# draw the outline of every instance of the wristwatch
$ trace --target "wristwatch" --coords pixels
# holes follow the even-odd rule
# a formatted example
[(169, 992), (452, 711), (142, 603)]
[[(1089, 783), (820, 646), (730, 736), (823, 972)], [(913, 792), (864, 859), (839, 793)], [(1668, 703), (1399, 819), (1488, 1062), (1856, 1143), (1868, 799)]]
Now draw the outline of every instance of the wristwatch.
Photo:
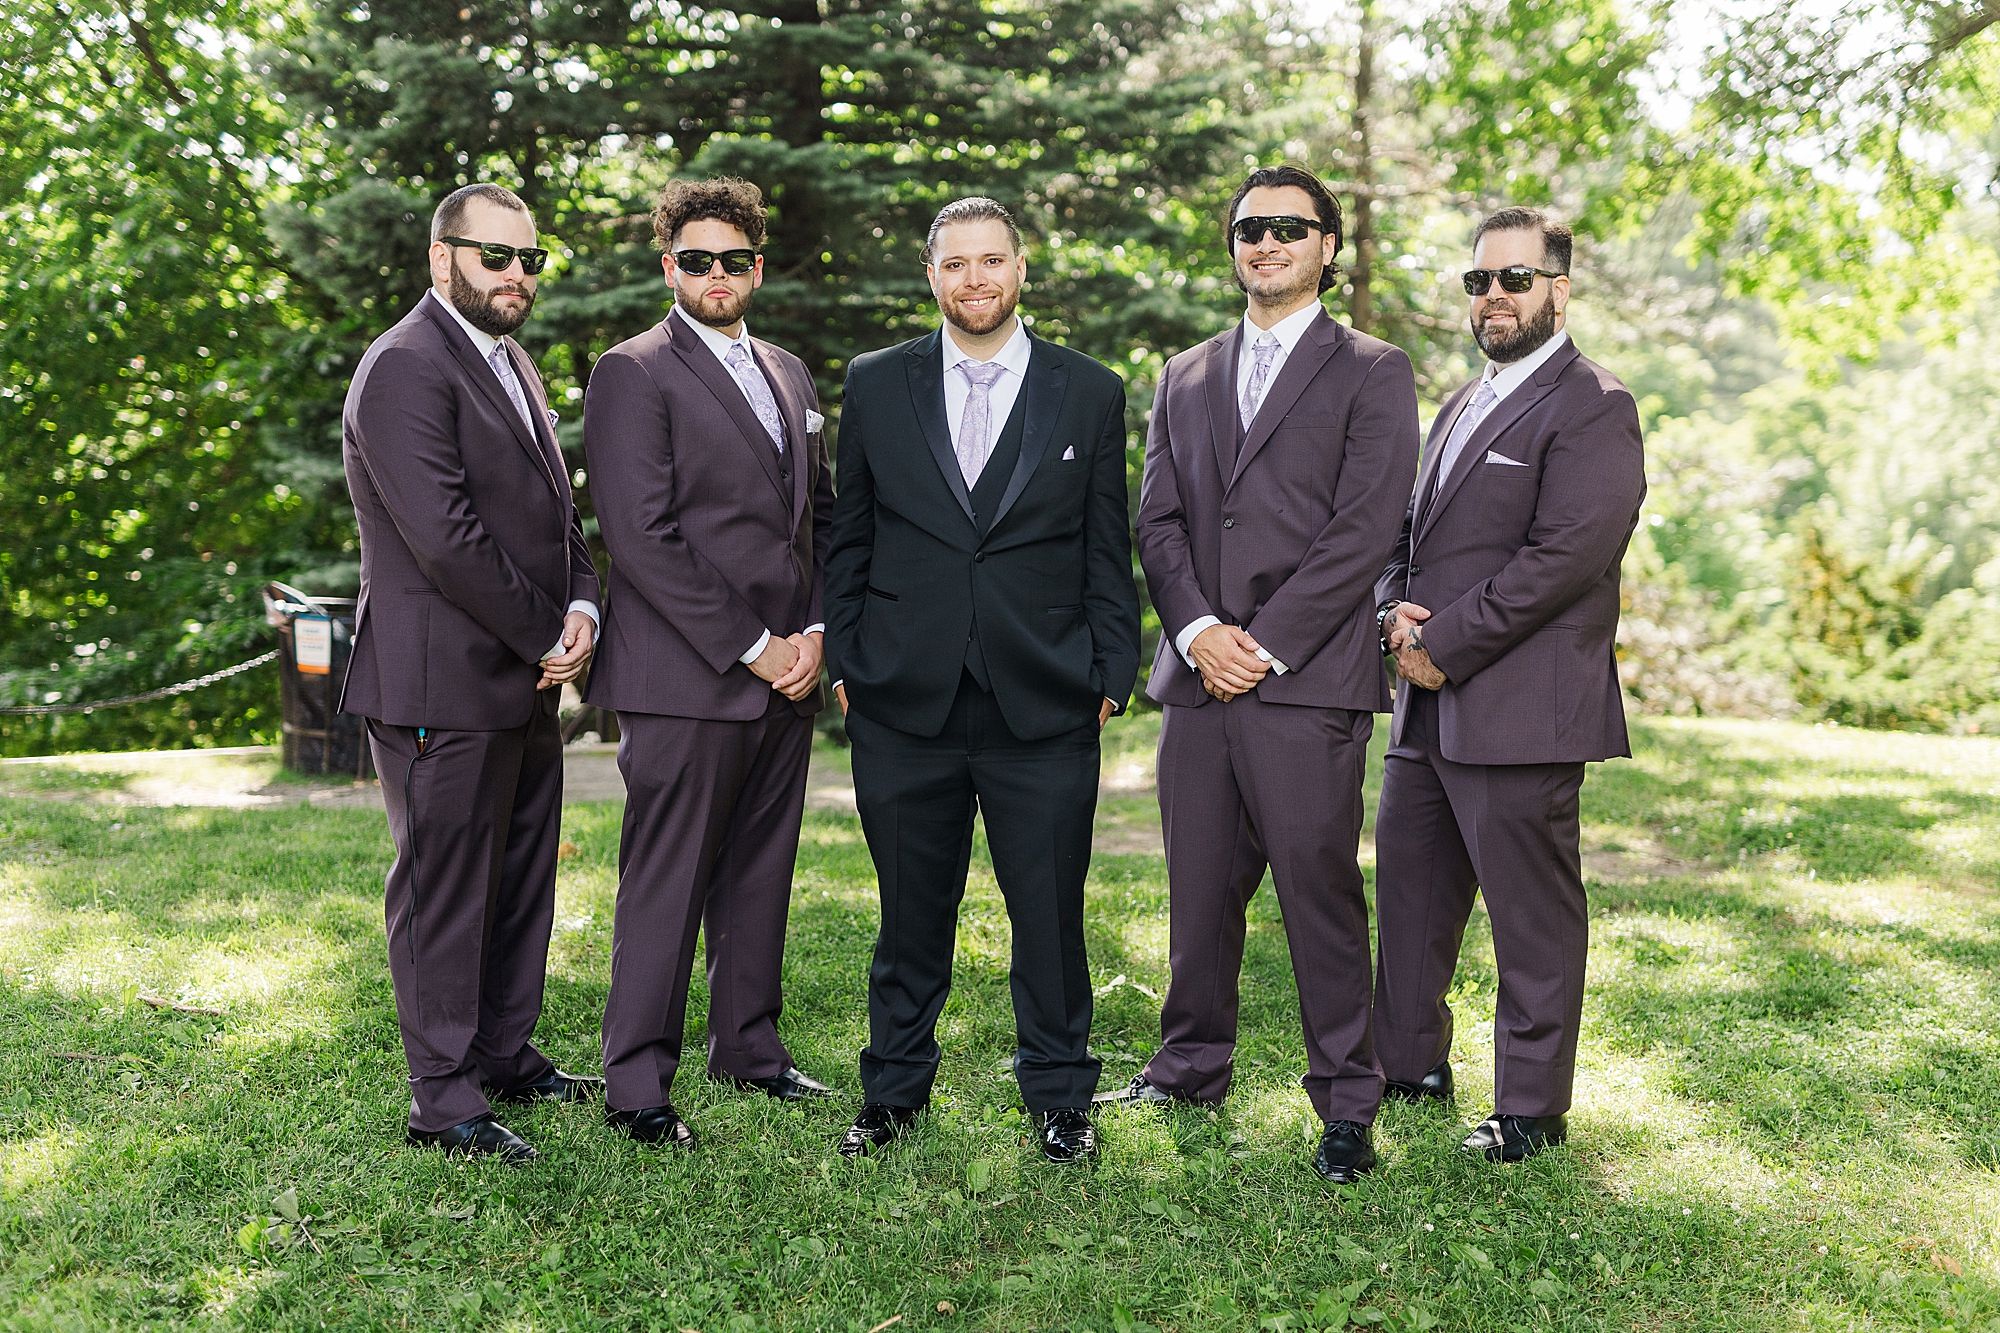
[(1391, 599), (1383, 604), (1378, 610), (1377, 619), (1378, 637), (1382, 639), (1386, 652), (1387, 648), (1386, 620), (1401, 604), (1400, 599)]

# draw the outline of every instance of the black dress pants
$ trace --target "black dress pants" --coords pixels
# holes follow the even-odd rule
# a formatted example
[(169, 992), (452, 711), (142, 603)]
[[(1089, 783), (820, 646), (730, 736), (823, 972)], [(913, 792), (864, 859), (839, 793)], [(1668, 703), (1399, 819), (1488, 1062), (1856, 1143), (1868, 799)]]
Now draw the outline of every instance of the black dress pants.
[(1087, 1106), (1097, 1086), (1101, 1063), (1087, 1049), (1093, 1006), (1083, 927), (1083, 902), (1099, 776), (1099, 735), (1094, 722), (1054, 738), (1021, 742), (1007, 728), (995, 698), (965, 675), (942, 732), (932, 739), (911, 735), (873, 721), (857, 708), (847, 714), (857, 804), (880, 884), (881, 926), (869, 979), (870, 1041), (859, 1060), (866, 1101), (904, 1107), (927, 1105), (941, 1056), (934, 1029), (949, 993), (958, 911), (966, 886), (975, 811), (983, 813), (991, 858), (1012, 926), (1011, 988), (1017, 1029), (1016, 1075), (1028, 1110)]

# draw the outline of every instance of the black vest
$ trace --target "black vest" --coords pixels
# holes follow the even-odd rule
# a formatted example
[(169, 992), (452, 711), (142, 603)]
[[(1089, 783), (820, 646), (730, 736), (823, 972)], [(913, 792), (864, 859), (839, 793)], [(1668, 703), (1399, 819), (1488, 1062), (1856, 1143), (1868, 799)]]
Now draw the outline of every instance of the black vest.
[[(991, 453), (970, 492), (976, 530), (983, 541), (1017, 466), (1024, 436), (1025, 408), (1029, 389), (1023, 384)], [(965, 658), (965, 667), (983, 691), (990, 693), (992, 688), (978, 640), (977, 605)]]

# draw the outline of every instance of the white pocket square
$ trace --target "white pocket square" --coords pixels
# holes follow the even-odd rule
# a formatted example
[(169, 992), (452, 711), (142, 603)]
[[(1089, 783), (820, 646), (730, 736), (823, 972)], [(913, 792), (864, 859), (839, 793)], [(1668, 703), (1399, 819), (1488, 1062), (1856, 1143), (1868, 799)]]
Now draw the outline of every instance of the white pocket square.
[(1514, 466), (1528, 466), (1525, 461), (1512, 459), (1499, 454), (1495, 451), (1489, 450), (1485, 460), (1487, 463)]
[(559, 423), (559, 415), (553, 408), (545, 409), (547, 414), (549, 425), (553, 428)]
[(1076, 456), (1075, 451), (1073, 446), (1067, 448), (1061, 457), (1061, 461), (1075, 461)]
[(806, 414), (807, 434), (819, 432), (823, 426), (825, 418), (822, 414), (809, 410)]

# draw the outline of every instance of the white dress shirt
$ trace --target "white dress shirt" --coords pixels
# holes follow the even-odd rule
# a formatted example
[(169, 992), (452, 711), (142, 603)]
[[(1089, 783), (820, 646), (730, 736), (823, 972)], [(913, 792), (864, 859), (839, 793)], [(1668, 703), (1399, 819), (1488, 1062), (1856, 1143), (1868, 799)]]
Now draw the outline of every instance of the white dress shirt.
[[(992, 437), (988, 447), (996, 444), (1023, 387), (1032, 352), (1031, 342), (1023, 324), (1016, 318), (1012, 337), (990, 361), (1006, 370), (988, 391)], [(947, 324), (941, 342), (944, 391), (949, 432), (956, 450), (971, 389), (966, 376), (952, 372), (962, 362), (980, 362), (960, 349)]]
[[(1242, 335), (1237, 366), (1236, 382), (1238, 395), (1250, 381), (1255, 361), (1254, 347), (1258, 339), (1268, 334), (1276, 338), (1278, 345), (1267, 372), (1264, 394), (1267, 398), (1292, 350), (1316, 317), (1322, 313), (1322, 306), (1317, 301), (1287, 316), (1268, 329), (1260, 329), (1246, 313), (1241, 325)], [(1190, 650), (1194, 639), (1207, 629), (1221, 623), (1217, 616), (1211, 614), (1196, 618), (1175, 637), (1175, 648), (1192, 669), (1197, 667)], [(1256, 655), (1281, 675), (1289, 671), (1285, 665), (1260, 648)]]
[[(434, 288), (426, 294), (455, 320), (473, 343), (481, 358), (491, 367), (493, 363), (493, 352), (500, 344), (499, 340), (472, 325), (455, 307)], [(576, 599), (565, 609), (570, 612), (581, 611), (591, 619), (593, 626), (593, 642), (601, 619), (598, 606), (589, 600)], [(568, 650), (559, 638), (555, 647), (544, 655), (544, 659), (561, 655)], [(512, 355), (504, 355), (502, 361), (511, 376), (513, 370)], [(525, 386), (519, 385), (517, 380), (515, 386), (521, 394), (520, 402), (527, 403), (529, 399), (525, 392)], [(535, 435), (533, 422), (527, 422), (531, 435)], [(503, 383), (503, 389), (510, 387)]]
[(1554, 335), (1535, 350), (1519, 360), (1505, 365), (1489, 362), (1483, 376), (1492, 390), (1496, 405), (1529, 379), (1570, 340), (1565, 329), (1558, 329)]
[[(738, 336), (733, 339), (698, 320), (690, 318), (676, 304), (670, 315), (678, 317), (695, 333), (723, 367), (741, 386), (734, 367), (729, 364), (728, 355), (732, 347), (740, 344), (751, 357), (751, 369), (756, 371), (754, 349), (751, 343), (746, 321), (740, 324)], [(768, 627), (739, 659), (745, 665), (753, 663), (764, 653), (773, 635)], [(824, 631), (824, 623), (816, 623), (806, 627), (803, 633), (809, 634)]]

